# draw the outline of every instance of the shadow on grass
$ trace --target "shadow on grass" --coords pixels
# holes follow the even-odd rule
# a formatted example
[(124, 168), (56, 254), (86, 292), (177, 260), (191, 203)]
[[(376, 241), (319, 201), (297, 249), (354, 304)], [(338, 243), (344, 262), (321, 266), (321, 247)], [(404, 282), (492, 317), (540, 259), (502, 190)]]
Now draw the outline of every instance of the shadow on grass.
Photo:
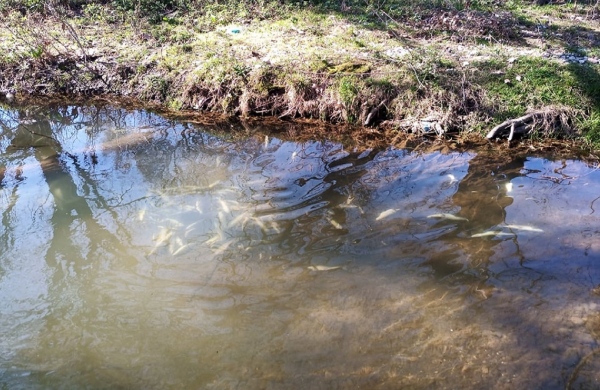
[[(500, 107), (496, 107), (494, 118), (499, 121), (523, 115), (528, 109), (554, 105), (569, 107), (579, 111), (575, 125), (590, 142), (597, 143), (600, 139), (600, 65), (587, 60), (589, 53), (595, 53), (597, 42), (600, 42), (600, 28), (596, 30), (580, 25), (561, 26), (557, 25), (544, 26), (530, 22), (526, 27), (536, 29), (540, 45), (546, 45), (548, 58), (521, 57), (513, 65), (497, 61), (490, 61), (478, 64), (487, 72), (480, 81), (490, 92), (491, 96), (496, 99)], [(532, 42), (525, 45), (532, 48)], [(570, 55), (570, 60), (565, 60)]]

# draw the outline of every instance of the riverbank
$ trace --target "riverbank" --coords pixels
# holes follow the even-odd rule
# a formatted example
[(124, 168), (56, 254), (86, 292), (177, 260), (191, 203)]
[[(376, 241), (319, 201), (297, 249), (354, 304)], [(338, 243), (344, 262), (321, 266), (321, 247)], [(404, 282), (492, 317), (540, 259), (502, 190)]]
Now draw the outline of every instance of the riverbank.
[[(600, 10), (595, 2), (564, 3), (542, 6), (517, 1), (425, 3), (417, 6), (401, 0), (384, 3), (360, 1), (282, 4), (278, 2), (239, 2), (223, 5), (211, 2), (195, 8), (172, 5), (158, 11), (136, 8), (116, 7), (116, 3), (71, 5), (65, 7), (5, 8), (0, 37), (0, 90), (21, 100), (34, 96), (70, 95), (128, 97), (171, 110), (210, 111), (243, 117), (272, 116), (284, 119), (311, 118), (362, 129), (355, 134), (386, 133), (392, 143), (402, 142), (402, 134), (455, 134), (480, 138), (507, 120), (537, 113), (512, 128), (537, 138), (572, 138), (596, 148), (600, 142)], [(511, 128), (509, 123), (498, 136), (507, 137)]]

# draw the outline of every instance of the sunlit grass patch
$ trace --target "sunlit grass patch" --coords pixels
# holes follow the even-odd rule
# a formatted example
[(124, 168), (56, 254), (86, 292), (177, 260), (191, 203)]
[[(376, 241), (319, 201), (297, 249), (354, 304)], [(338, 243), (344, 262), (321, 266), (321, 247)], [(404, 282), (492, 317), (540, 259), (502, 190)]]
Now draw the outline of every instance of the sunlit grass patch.
[(550, 106), (561, 106), (574, 108), (581, 112), (580, 125), (584, 133), (591, 130), (593, 123), (592, 117), (600, 110), (600, 80), (599, 67), (579, 64), (562, 64), (557, 61), (539, 58), (520, 58), (512, 64), (502, 61), (494, 61), (478, 64), (480, 78), (479, 82), (487, 92), (489, 101), (493, 107), (493, 116), (495, 121), (500, 122), (507, 119), (520, 116), (529, 110)]

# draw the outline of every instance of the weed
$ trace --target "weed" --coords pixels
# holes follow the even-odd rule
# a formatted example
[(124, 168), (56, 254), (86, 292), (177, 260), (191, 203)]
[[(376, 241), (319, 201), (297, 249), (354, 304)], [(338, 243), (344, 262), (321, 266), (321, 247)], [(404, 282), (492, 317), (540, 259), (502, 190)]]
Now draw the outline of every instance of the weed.
[(176, 110), (180, 110), (183, 108), (183, 104), (181, 100), (177, 99), (172, 99), (174, 100), (169, 101), (167, 105), (170, 109)]
[(579, 125), (585, 137), (584, 138), (589, 142), (596, 148), (600, 148), (600, 111), (595, 111)]
[(114, 11), (114, 10), (109, 7), (94, 3), (84, 4), (82, 9), (84, 17), (91, 21), (98, 21), (108, 23), (116, 23), (118, 20)]
[(167, 96), (169, 87), (169, 82), (162, 77), (158, 76), (151, 76), (148, 80), (149, 85), (150, 89), (149, 94), (150, 92), (150, 98), (158, 98), (164, 101)]
[(358, 94), (358, 89), (356, 85), (356, 81), (353, 77), (345, 76), (339, 80), (338, 87), (338, 92), (341, 99), (343, 103), (346, 107), (350, 107), (354, 101)]
[(565, 46), (565, 52), (573, 54), (579, 56), (584, 56), (587, 54), (585, 49), (577, 46), (572, 45), (569, 45)]
[(354, 43), (356, 47), (360, 48), (364, 48), (368, 46), (362, 41), (358, 39), (353, 39), (353, 43)]
[(234, 64), (232, 67), (234, 74), (241, 78), (245, 80), (249, 73), (251, 68), (247, 66), (240, 64)]
[(387, 78), (383, 79), (372, 79), (370, 78), (366, 80), (366, 85), (374, 89), (382, 92), (385, 94), (391, 93), (397, 89), (396, 85), (391, 81)]
[(35, 58), (41, 58), (44, 52), (44, 47), (42, 46), (36, 46), (38, 47), (34, 47), (30, 48), (27, 54), (32, 57)]

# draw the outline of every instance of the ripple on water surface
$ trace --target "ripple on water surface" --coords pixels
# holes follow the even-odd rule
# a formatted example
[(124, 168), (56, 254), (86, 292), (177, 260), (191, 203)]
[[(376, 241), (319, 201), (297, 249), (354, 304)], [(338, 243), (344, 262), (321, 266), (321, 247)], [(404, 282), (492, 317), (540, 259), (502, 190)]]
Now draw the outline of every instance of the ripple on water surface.
[(145, 112), (93, 107), (64, 107), (27, 112), (32, 120), (23, 121), (23, 112), (1, 110), (0, 161), (0, 331), (0, 383), (10, 389), (81, 388), (101, 389), (264, 388), (478, 388), (485, 389), (598, 387), (600, 356), (597, 352), (600, 270), (599, 208), (600, 178), (598, 167), (578, 160), (496, 156), (488, 152), (432, 153), (392, 149), (357, 151), (329, 141), (293, 142), (262, 134), (243, 138), (187, 123), (176, 123)]

